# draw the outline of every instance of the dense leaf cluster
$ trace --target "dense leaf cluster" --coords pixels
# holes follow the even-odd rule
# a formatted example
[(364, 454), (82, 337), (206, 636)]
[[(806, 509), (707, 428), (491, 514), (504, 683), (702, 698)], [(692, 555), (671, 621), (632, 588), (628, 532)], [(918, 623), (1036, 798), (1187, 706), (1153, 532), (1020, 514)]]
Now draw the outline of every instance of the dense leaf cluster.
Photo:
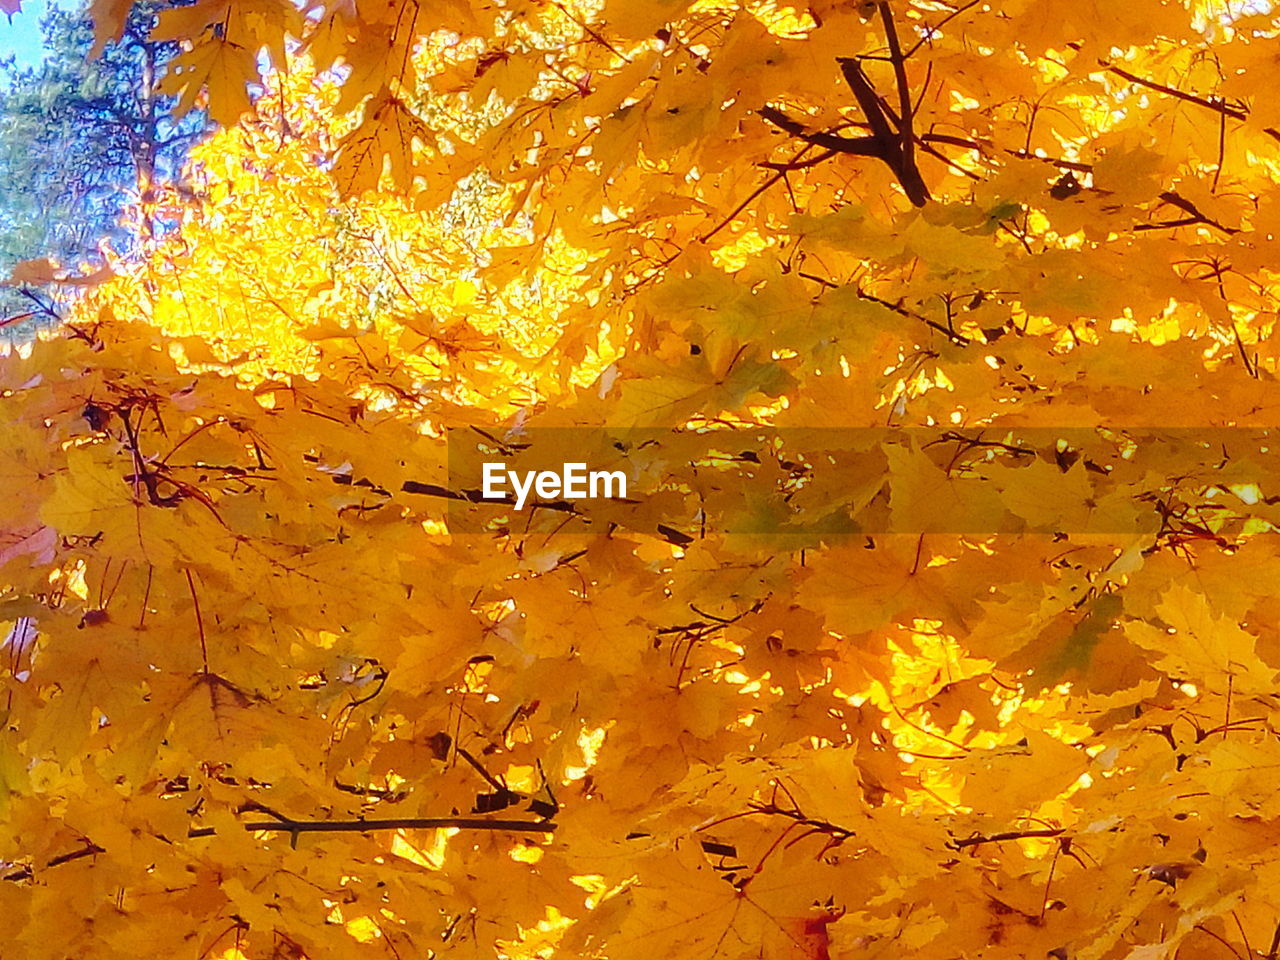
[[(202, 959), (485, 956), (692, 960), (1277, 957), (1280, 630), (1276, 416), (1280, 114), (1272, 103), (1279, 25), (1257, 6), (1191, 0), (811, 3), (657, 0), (335, 3), (204, 1), (162, 13), (154, 37), (184, 41), (160, 88), (223, 124), (191, 157), (172, 230), (149, 236), (138, 261), (84, 295), (62, 327), (0, 360), (0, 740), (0, 954), (22, 960), (159, 955)], [(572, 460), (629, 472), (627, 499), (480, 503), (482, 461), (533, 469)], [(124, 30), (127, 3), (95, 4), (103, 39)]]

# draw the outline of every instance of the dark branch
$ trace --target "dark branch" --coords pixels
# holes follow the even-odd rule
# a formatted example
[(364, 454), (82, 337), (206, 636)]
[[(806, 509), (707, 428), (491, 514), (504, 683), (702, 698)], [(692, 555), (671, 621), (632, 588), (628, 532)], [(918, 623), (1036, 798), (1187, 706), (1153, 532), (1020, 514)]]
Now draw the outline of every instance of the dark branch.
[[(56, 866), (104, 852), (103, 848), (86, 841), (86, 846), (78, 850), (54, 857), (45, 864), (46, 868)], [(34, 878), (34, 872), (31, 866), (24, 866), (16, 870), (0, 876), (2, 880), (15, 882)]]
[[(449, 828), (517, 832), (550, 833), (557, 827), (553, 822), (507, 819), (495, 819), (460, 817), (437, 818), (403, 818), (303, 821), (293, 820), (251, 821), (241, 824), (247, 832), (265, 831), (298, 834), (308, 832), (354, 832), (361, 833), (384, 830)], [(216, 830), (210, 826), (188, 830), (189, 839), (214, 835)]]
[(903, 172), (915, 169), (913, 156), (914, 138), (912, 123), (913, 107), (903, 54), (899, 42), (892, 13), (887, 2), (880, 2), (879, 8), (889, 47), (899, 98), (899, 123), (901, 162)]
[(801, 123), (790, 118), (775, 107), (766, 106), (758, 111), (760, 116), (791, 135), (806, 142), (835, 152), (874, 157), (885, 159), (884, 151), (880, 141), (875, 137), (846, 138), (830, 132), (811, 132)]
[[(897, 117), (897, 121), (904, 133), (895, 135), (879, 97), (856, 58), (839, 58), (838, 62), (844, 77), (865, 117), (872, 134), (871, 139), (876, 142), (881, 152), (877, 155), (891, 168), (913, 205), (922, 207), (931, 198), (909, 150), (904, 153), (904, 143), (914, 140), (914, 134), (906, 133), (910, 128), (908, 118)], [(895, 72), (898, 77), (900, 99), (907, 104), (908, 117), (910, 110), (910, 91), (905, 86), (905, 71), (900, 63), (895, 63)], [(896, 35), (892, 46), (896, 47)]]
[(1048, 838), (1061, 836), (1065, 831), (1061, 828), (1045, 828), (1022, 831), (1012, 831), (986, 835), (977, 835), (963, 839), (950, 841), (948, 845), (952, 848), (958, 850), (987, 843), (1039, 837)]
[[(443, 817), (439, 818), (399, 818), (356, 820), (326, 820), (320, 821), (280, 819), (268, 821), (251, 821), (241, 824), (246, 831), (281, 832), (291, 834), (295, 842), (298, 834), (313, 832), (350, 832), (363, 833), (385, 830), (455, 828), (459, 829), (551, 834), (557, 825), (549, 821), (463, 817)], [(103, 848), (87, 840), (83, 848), (52, 858), (43, 865), (46, 869), (105, 852)], [(0, 876), (0, 880), (17, 882), (34, 879), (35, 871), (32, 866), (26, 865)], [(201, 838), (216, 835), (214, 827), (190, 828), (187, 838)]]

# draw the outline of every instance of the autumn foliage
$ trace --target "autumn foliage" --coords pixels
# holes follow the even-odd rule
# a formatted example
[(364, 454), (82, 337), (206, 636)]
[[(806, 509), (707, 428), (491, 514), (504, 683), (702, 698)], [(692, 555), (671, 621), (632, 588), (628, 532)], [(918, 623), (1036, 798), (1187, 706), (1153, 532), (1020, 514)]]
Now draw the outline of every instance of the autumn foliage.
[[(133, 213), (143, 254), (87, 289), (57, 328), (0, 359), (0, 957), (9, 960), (523, 957), (696, 960), (1028, 957), (1085, 960), (1280, 956), (1280, 646), (1275, 331), (1280, 294), (1279, 26), (1262, 4), (1060, 0), (760, 3), (731, 0), (463, 0), (436, 4), (202, 0), (161, 14), (154, 35), (186, 44), (161, 88), (222, 124), (191, 156), (185, 192), (153, 190)], [(479, 457), (556, 462), (589, 456), (632, 472), (628, 499), (512, 508), (473, 497)], [(25, 263), (11, 282), (80, 281), (75, 264)], [(96, 0), (102, 42), (122, 26), (129, 0)]]

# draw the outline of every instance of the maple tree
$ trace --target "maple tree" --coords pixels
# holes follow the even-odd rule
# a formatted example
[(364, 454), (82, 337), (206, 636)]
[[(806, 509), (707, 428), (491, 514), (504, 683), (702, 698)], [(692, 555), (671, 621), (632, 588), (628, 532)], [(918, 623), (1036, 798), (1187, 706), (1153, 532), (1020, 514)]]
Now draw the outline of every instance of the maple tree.
[[(1280, 126), (1267, 97), (1278, 25), (1250, 6), (1201, 3), (758, 2), (647, 0), (300, 6), (206, 1), (163, 12), (154, 36), (187, 44), (163, 88), (223, 124), (188, 164), (192, 193), (155, 200), (180, 225), (85, 293), (58, 333), (14, 349), (0, 364), (0, 574), (4, 648), (0, 743), (0, 940), (5, 958), (386, 956), (1119, 958), (1280, 957), (1277, 669), (1274, 450), (1277, 191)], [(633, 476), (627, 499), (541, 502), (524, 512), (474, 496), (484, 457), (525, 465), (589, 459)], [(104, 43), (125, 22), (126, 0), (99, 0), (94, 9)]]

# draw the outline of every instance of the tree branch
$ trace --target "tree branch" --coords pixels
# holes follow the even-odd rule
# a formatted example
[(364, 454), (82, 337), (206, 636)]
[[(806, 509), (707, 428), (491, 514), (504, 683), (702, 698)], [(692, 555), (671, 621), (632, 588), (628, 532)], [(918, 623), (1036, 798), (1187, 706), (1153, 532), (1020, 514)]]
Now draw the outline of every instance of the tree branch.
[(890, 57), (894, 70), (899, 99), (899, 124), (901, 160), (904, 171), (914, 167), (913, 151), (914, 145), (914, 135), (912, 125), (913, 107), (904, 59), (893, 18), (888, 3), (880, 2), (879, 8), (890, 51)]
[[(1204, 97), (1139, 76), (1121, 68), (1106, 60), (1098, 60), (1099, 64), (1107, 71), (1141, 87), (1211, 110), (1225, 117), (1244, 121), (1248, 119), (1249, 111), (1243, 104), (1231, 105), (1221, 98), (1216, 96)], [(1262, 132), (1280, 142), (1280, 131), (1273, 127), (1265, 127)], [(1067, 46), (1077, 51), (1081, 49), (1080, 43), (1068, 43)]]
[[(384, 830), (449, 828), (516, 832), (553, 833), (556, 827), (553, 822), (510, 819), (492, 819), (469, 817), (444, 817), (440, 818), (397, 818), (342, 820), (297, 820), (251, 821), (241, 824), (245, 830), (251, 832), (264, 831), (296, 834), (310, 832), (354, 832), (361, 833)], [(214, 835), (216, 831), (211, 827), (189, 829), (187, 838), (198, 838)]]
[(962, 839), (950, 841), (947, 845), (957, 850), (986, 843), (1006, 841), (1027, 838), (1049, 838), (1061, 836), (1065, 831), (1061, 828), (1045, 828), (1022, 831), (1011, 831), (987, 835), (977, 835)]
[(940, 29), (953, 19), (959, 16), (978, 4), (983, 0), (969, 0), (971, 1), (955, 9), (936, 24), (924, 26), (923, 35), (903, 56), (904, 60), (912, 57), (922, 46), (931, 41)]
[(757, 111), (760, 116), (789, 134), (808, 143), (835, 152), (886, 159), (884, 149), (879, 140), (875, 136), (868, 137), (846, 138), (830, 132), (810, 132), (803, 124), (788, 117), (780, 110), (771, 106), (766, 106)]
[[(838, 62), (843, 75), (866, 119), (874, 140), (880, 148), (880, 158), (890, 167), (914, 206), (923, 206), (931, 198), (910, 152), (903, 153), (904, 136), (914, 143), (914, 134), (895, 133), (886, 116), (878, 95), (863, 71), (858, 58), (839, 58)], [(895, 71), (898, 77), (900, 99), (907, 103), (907, 117), (910, 117), (910, 91), (905, 86), (905, 68), (895, 63)], [(909, 120), (897, 117), (899, 128), (910, 131)], [(893, 46), (896, 46), (896, 33)]]
[[(296, 844), (297, 834), (313, 832), (350, 832), (363, 833), (385, 830), (446, 828), (548, 834), (556, 829), (554, 822), (512, 819), (492, 819), (469, 817), (444, 817), (440, 818), (398, 818), (355, 820), (300, 820), (282, 819), (267, 821), (251, 821), (241, 824), (247, 832), (281, 832), (291, 834)], [(87, 840), (83, 848), (51, 858), (44, 865), (45, 869), (106, 852), (103, 848)], [(36, 871), (28, 864), (0, 876), (0, 880), (15, 882), (33, 879)], [(195, 827), (188, 831), (187, 838), (202, 838), (217, 835), (214, 827)]]
[[(78, 850), (54, 857), (45, 864), (46, 868), (60, 865), (100, 853), (106, 852), (102, 848), (91, 842), (86, 841), (86, 846)], [(0, 876), (0, 880), (16, 882), (33, 878), (34, 872), (32, 866), (25, 866)]]
[(1111, 73), (1139, 86), (1203, 107), (1234, 119), (1247, 120), (1248, 112), (1242, 109), (1230, 106), (1223, 100), (1216, 98), (1205, 98), (1141, 77), (1108, 62), (1102, 61), (1104, 68)]
[(860, 289), (855, 290), (856, 295), (862, 299), (877, 303), (900, 315), (921, 321), (930, 327), (946, 336), (955, 344), (961, 346), (968, 346), (972, 341), (968, 338), (927, 317), (902, 307), (900, 302), (896, 303), (877, 297)]

